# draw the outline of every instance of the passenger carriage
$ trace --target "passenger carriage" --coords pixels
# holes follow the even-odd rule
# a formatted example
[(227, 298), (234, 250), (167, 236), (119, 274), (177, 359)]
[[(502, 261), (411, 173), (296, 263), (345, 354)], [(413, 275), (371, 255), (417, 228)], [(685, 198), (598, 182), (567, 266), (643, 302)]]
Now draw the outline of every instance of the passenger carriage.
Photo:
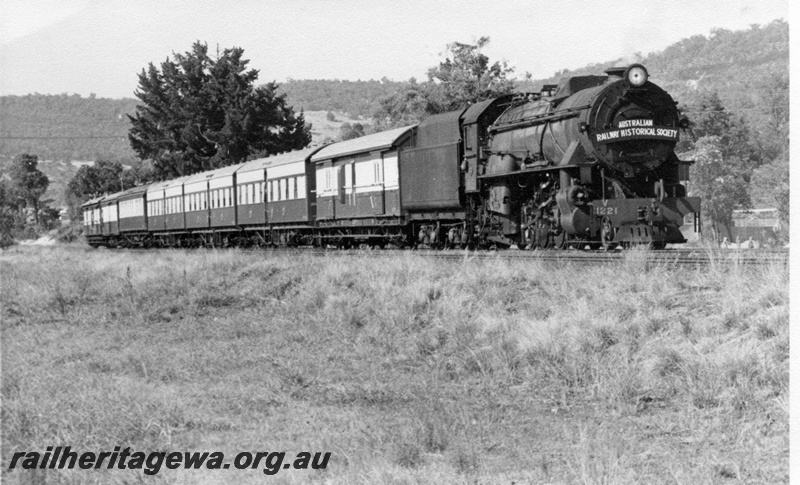
[(103, 241), (102, 232), (102, 224), (100, 203), (105, 196), (101, 196), (90, 200), (86, 202), (82, 205), (82, 209), (84, 224), (84, 233), (89, 244), (94, 247), (101, 245)]
[(164, 193), (164, 188), (169, 185), (169, 181), (158, 182), (148, 185), (146, 189), (145, 196), (147, 204), (146, 213), (146, 221), (149, 233), (163, 233), (166, 229), (166, 211)]
[(183, 245), (186, 241), (185, 239), (186, 221), (184, 209), (184, 183), (191, 177), (185, 176), (170, 181), (163, 185), (164, 195), (165, 232), (161, 236), (165, 244), (170, 245)]
[(286, 244), (293, 245), (313, 243), (313, 222), (315, 217), (314, 182), (314, 172), (309, 157), (321, 149), (314, 147), (284, 153), (247, 162), (238, 166), (235, 173), (237, 222), (240, 229), (239, 242), (259, 245), (272, 244)]
[(237, 222), (235, 183), (235, 175), (241, 164), (221, 168), (208, 173), (209, 193), (209, 224), (211, 228), (218, 229), (228, 232), (236, 230)]
[(111, 246), (116, 246), (119, 234), (118, 211), (117, 202), (121, 192), (116, 192), (118, 193), (111, 194), (103, 198), (100, 203), (102, 226), (102, 234)]
[(183, 181), (183, 194), (182, 203), (185, 219), (185, 229), (190, 230), (201, 230), (210, 228), (209, 213), (210, 206), (208, 198), (208, 179), (211, 172), (203, 172), (189, 176)]
[(184, 183), (184, 204), (186, 219), (186, 229), (193, 244), (222, 246), (226, 244), (230, 232), (237, 231), (234, 176), (240, 165), (234, 165), (190, 176)]
[(235, 176), (236, 210), (237, 223), (246, 230), (266, 230), (266, 207), (264, 193), (266, 182), (266, 168), (269, 164), (272, 157), (256, 159), (236, 166)]
[(148, 186), (139, 186), (125, 191), (120, 194), (117, 202), (118, 208), (120, 240), (124, 246), (144, 246), (150, 239), (148, 231), (146, 210), (147, 208), (147, 202), (146, 198)]
[(310, 157), (321, 149), (317, 147), (308, 149), (294, 151), (270, 157), (266, 161), (266, 185), (264, 189), (267, 211), (267, 221), (271, 229), (279, 231), (283, 236), (291, 238), (292, 231), (306, 231), (310, 230), (315, 217), (315, 203), (314, 196), (316, 183), (313, 166), (310, 161)]
[(310, 158), (315, 168), (316, 188), (316, 218), (322, 244), (330, 243), (345, 247), (361, 243), (384, 245), (387, 241), (403, 239), (398, 150), (411, 144), (415, 127), (409, 126), (325, 146)]

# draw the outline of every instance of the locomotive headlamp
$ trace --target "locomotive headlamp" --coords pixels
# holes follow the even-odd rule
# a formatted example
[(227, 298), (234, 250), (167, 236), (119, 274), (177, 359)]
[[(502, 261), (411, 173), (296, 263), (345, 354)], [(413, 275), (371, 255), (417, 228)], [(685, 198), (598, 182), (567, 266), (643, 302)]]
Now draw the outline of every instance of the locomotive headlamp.
[(647, 82), (648, 78), (648, 74), (646, 69), (642, 65), (638, 64), (634, 64), (629, 67), (626, 71), (624, 76), (626, 80), (631, 86), (635, 87), (639, 87), (643, 85)]

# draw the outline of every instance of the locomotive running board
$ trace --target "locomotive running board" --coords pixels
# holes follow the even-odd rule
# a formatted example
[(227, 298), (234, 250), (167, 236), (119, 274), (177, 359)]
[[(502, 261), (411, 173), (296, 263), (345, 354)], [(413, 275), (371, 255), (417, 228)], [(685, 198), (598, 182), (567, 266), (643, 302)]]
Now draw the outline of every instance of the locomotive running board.
[(477, 179), (492, 179), (503, 178), (513, 176), (518, 176), (522, 174), (533, 174), (542, 172), (562, 170), (566, 169), (585, 168), (593, 166), (591, 164), (587, 165), (583, 164), (571, 164), (569, 165), (551, 165), (543, 167), (538, 167), (518, 170), (507, 172), (488, 174), (478, 176)]

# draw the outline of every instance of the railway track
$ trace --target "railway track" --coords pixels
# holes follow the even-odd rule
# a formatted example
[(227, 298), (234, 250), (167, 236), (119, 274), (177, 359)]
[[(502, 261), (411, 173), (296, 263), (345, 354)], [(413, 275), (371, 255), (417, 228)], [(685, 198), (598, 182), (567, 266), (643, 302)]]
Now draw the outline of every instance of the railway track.
[[(789, 266), (789, 249), (715, 250), (700, 248), (688, 248), (657, 250), (632, 249), (611, 251), (569, 250), (504, 250), (500, 251), (480, 250), (387, 249), (377, 250), (364, 248), (343, 250), (330, 248), (326, 249), (307, 247), (284, 248), (273, 248), (242, 249), (243, 252), (254, 252), (323, 257), (329, 256), (384, 258), (396, 257), (401, 254), (413, 254), (420, 257), (448, 260), (471, 260), (494, 259), (539, 261), (557, 264), (610, 264), (628, 262), (672, 266), (689, 266), (698, 267), (718, 265), (761, 266), (776, 265)], [(203, 249), (193, 249), (166, 248), (162, 249), (114, 249), (108, 251), (150, 252), (173, 251), (203, 251)], [(99, 251), (104, 253), (107, 249), (91, 249), (87, 247), (81, 249), (87, 252)], [(230, 249), (215, 249), (223, 251)]]
[[(639, 262), (658, 265), (679, 266), (744, 265), (748, 266), (769, 265), (789, 265), (789, 250), (716, 250), (694, 249), (642, 250), (593, 251), (575, 250), (545, 250), (525, 251), (515, 250), (493, 251), (443, 250), (421, 249), (412, 251), (414, 255), (445, 260), (465, 260), (498, 259), (537, 261), (556, 263), (599, 264), (609, 264), (625, 262)], [(400, 250), (380, 250), (360, 249), (348, 250), (309, 248), (299, 248), (289, 249), (278, 248), (266, 250), (276, 252), (289, 252), (319, 256), (372, 257), (393, 257), (404, 251)]]

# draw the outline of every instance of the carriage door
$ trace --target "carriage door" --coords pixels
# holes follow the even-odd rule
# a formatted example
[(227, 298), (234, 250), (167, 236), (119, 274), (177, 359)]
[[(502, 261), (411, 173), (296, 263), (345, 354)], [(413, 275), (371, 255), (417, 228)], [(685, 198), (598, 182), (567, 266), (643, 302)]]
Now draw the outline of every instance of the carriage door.
[(369, 178), (372, 183), (370, 195), (370, 202), (373, 215), (383, 215), (385, 212), (385, 195), (384, 172), (383, 159), (381, 151), (372, 152), (368, 166), (371, 172)]

